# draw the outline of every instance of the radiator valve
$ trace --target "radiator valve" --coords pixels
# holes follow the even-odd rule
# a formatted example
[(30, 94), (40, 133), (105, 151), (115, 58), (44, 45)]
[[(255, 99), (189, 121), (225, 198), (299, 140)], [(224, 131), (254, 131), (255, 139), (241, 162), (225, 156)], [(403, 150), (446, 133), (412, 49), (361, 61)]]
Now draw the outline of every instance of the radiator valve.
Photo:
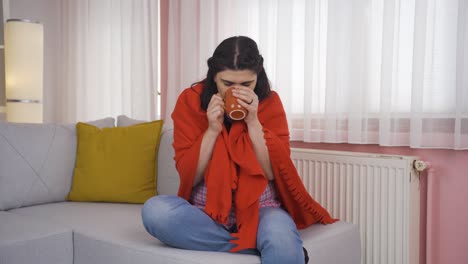
[(428, 166), (426, 162), (422, 160), (415, 160), (413, 164), (414, 168), (419, 172), (421, 172), (425, 170)]

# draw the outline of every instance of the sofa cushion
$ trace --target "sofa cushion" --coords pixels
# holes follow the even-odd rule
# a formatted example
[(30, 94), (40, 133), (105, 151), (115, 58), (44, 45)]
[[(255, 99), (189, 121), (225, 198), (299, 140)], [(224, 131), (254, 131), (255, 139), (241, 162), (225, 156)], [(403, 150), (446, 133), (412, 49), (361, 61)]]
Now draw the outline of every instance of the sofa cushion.
[(73, 251), (72, 230), (67, 228), (59, 227), (34, 219), (13, 213), (2, 211), (0, 214), (0, 263), (17, 264), (31, 263), (40, 264), (62, 264), (73, 263)]
[[(43, 219), (73, 228), (74, 232), (74, 246), (75, 264), (94, 263), (136, 263), (149, 264), (162, 263), (166, 264), (199, 263), (251, 263), (259, 264), (261, 259), (257, 256), (234, 253), (206, 252), (176, 249), (166, 246), (146, 232), (141, 222), (141, 211), (142, 205), (126, 204), (84, 203), (67, 202), (63, 203), (49, 204), (12, 210), (13, 212), (36, 219)], [(305, 246), (309, 252), (311, 263), (340, 263), (359, 264), (359, 233), (356, 225), (340, 222), (329, 225), (315, 225), (305, 230), (300, 231)]]
[(142, 204), (93, 203), (65, 202), (16, 209), (12, 212), (34, 219), (45, 220), (60, 226), (65, 226), (74, 230), (74, 251), (75, 259), (74, 264), (97, 263), (134, 263), (149, 264), (162, 263), (166, 264), (199, 263), (223, 263), (230, 264), (245, 263), (260, 264), (260, 259), (256, 256), (225, 253), (182, 250), (168, 247), (147, 233), (142, 224), (141, 215)]
[(120, 127), (100, 129), (92, 125), (81, 123), (77, 124), (78, 141), (77, 154), (72, 186), (68, 199), (74, 201), (120, 202), (129, 203), (143, 203), (148, 199), (156, 194), (156, 182), (155, 177), (157, 164), (156, 162), (163, 120), (153, 121), (154, 122), (143, 123), (127, 127)]
[(303, 240), (303, 245), (308, 251), (312, 263), (323, 263), (338, 264), (345, 263), (349, 264), (353, 263), (358, 264), (361, 262), (361, 253), (360, 234), (358, 225), (348, 223), (340, 221), (328, 225), (316, 224), (302, 230), (299, 230), (300, 235)]
[[(76, 134), (75, 125), (37, 124), (29, 124), (0, 122), (0, 210), (6, 210), (19, 207), (52, 202), (64, 201), (70, 189), (76, 152)], [(102, 127), (114, 127), (114, 118), (107, 118), (89, 123)]]

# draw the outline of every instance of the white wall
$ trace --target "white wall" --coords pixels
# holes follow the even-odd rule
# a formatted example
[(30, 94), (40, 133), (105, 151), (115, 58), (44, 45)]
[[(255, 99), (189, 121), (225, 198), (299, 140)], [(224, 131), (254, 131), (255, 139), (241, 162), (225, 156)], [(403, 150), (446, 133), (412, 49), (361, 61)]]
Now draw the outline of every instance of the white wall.
[(58, 84), (59, 78), (58, 74), (60, 65), (59, 64), (61, 45), (61, 4), (61, 0), (9, 0), (9, 9), (4, 13), (10, 16), (6, 18), (16, 18), (27, 19), (41, 22), (44, 26), (44, 107), (44, 122), (54, 122), (57, 120), (56, 115), (56, 105), (59, 99), (57, 94), (60, 88)]

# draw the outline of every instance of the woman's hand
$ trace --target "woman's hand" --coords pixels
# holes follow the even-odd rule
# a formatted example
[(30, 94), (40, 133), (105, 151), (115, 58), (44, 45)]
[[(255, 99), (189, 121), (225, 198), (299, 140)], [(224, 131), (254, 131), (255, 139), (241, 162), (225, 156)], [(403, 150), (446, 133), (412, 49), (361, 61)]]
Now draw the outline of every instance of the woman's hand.
[(209, 125), (208, 130), (216, 135), (217, 135), (222, 131), (224, 116), (224, 102), (222, 98), (219, 93), (213, 95), (208, 105), (207, 110), (207, 117)]
[(254, 122), (258, 122), (258, 118), (257, 114), (259, 102), (258, 97), (252, 89), (244, 86), (235, 86), (235, 88), (233, 91), (233, 95), (237, 98), (237, 102), (242, 106), (247, 109), (248, 113), (244, 120), (246, 123), (248, 125)]

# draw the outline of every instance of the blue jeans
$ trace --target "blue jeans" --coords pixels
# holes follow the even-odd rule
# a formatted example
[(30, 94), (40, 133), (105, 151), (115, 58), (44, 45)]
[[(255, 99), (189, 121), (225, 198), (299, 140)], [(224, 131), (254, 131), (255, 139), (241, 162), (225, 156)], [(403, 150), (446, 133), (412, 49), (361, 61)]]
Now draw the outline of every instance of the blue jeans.
[[(159, 195), (148, 200), (144, 205), (142, 212), (143, 225), (150, 234), (166, 244), (173, 247), (194, 250), (228, 252), (235, 246), (229, 242), (232, 238), (230, 232), (221, 224), (214, 221), (203, 211), (195, 207), (185, 200), (177, 196)], [(260, 254), (262, 263), (267, 264), (281, 263), (300, 264), (304, 264), (304, 254), (302, 248), (302, 243), (294, 222), (288, 213), (280, 208), (265, 207), (260, 209), (259, 216), (259, 222), (257, 236), (257, 249)], [(252, 253), (252, 250), (246, 250), (239, 253)]]

